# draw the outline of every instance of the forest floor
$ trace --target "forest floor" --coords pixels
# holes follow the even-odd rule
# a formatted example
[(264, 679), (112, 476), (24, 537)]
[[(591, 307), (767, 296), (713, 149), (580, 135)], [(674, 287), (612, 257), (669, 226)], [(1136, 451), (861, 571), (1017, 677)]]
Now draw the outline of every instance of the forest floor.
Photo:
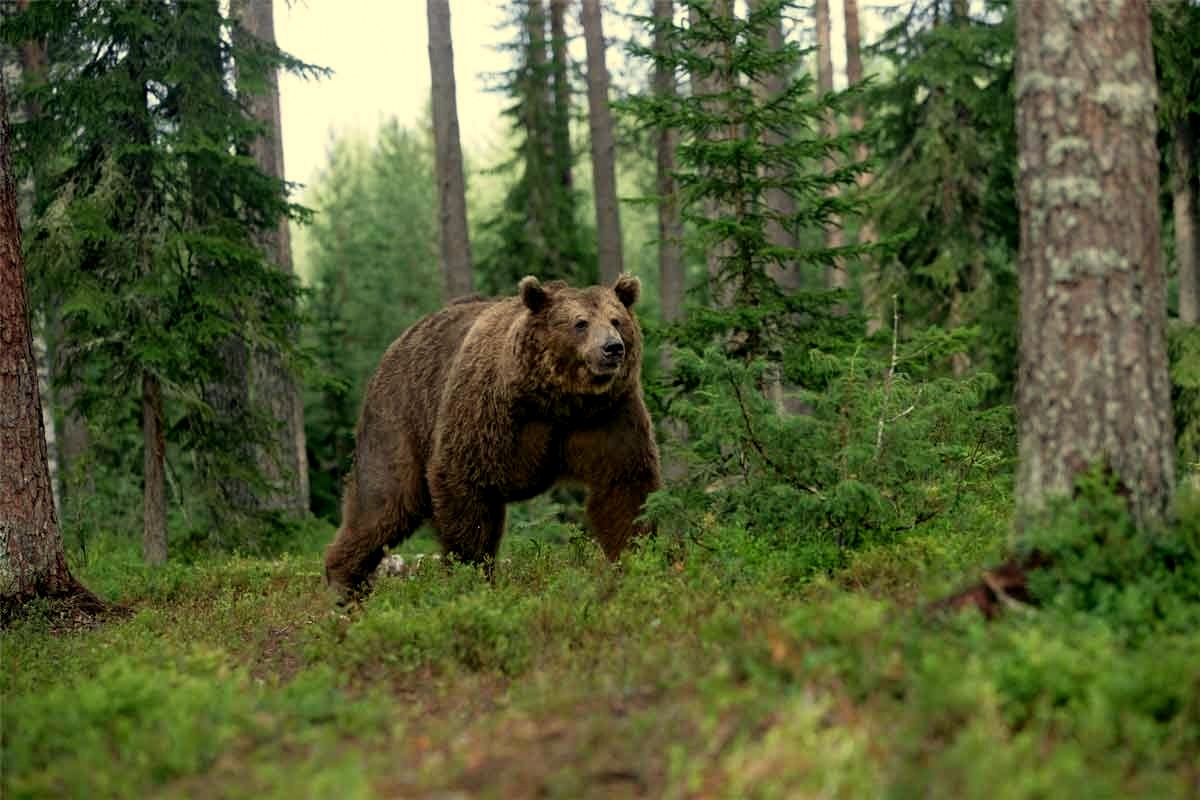
[[(412, 578), (383, 578), (362, 609), (339, 612), (321, 582), (319, 552), (331, 529), (314, 524), (286, 557), (210, 557), (153, 570), (142, 566), (130, 540), (94, 541), (76, 571), (96, 591), (129, 607), (131, 615), (81, 627), (45, 607), (2, 634), (3, 797), (335, 797), (765, 797), (1200, 797), (1200, 625), (1162, 626), (1140, 637), (1107, 620), (1040, 608), (987, 623), (974, 613), (934, 618), (925, 608), (1000, 557), (1009, 531), (1005, 506), (998, 502), (854, 553), (840, 554), (819, 543), (770, 544), (739, 530), (714, 528), (692, 543), (655, 542), (611, 568), (587, 540), (539, 541), (531, 527), (511, 531), (494, 586), (469, 569), (425, 565)], [(427, 537), (406, 545), (406, 553), (433, 549)]]

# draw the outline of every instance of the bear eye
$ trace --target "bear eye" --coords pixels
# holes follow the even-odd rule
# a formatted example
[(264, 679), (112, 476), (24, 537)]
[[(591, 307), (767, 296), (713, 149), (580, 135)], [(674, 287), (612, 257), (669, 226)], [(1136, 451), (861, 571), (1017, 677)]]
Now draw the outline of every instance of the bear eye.
[(588, 326), (587, 320), (581, 319), (575, 322), (574, 327), (577, 332), (582, 332), (586, 330)]
[(611, 321), (612, 326), (616, 328), (620, 328), (621, 327), (621, 323), (619, 319), (615, 318), (614, 317)]

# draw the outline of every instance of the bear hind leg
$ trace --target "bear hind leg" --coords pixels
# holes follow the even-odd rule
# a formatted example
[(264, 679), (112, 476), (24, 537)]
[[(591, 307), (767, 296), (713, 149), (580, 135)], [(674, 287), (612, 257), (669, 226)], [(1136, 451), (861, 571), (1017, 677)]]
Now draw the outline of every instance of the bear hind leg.
[(327, 583), (343, 596), (360, 593), (368, 587), (371, 576), (382, 560), (385, 548), (396, 546), (413, 533), (425, 517), (413, 486), (407, 493), (397, 486), (390, 491), (360, 491), (356, 475), (346, 485), (341, 526), (325, 554), (325, 575)]

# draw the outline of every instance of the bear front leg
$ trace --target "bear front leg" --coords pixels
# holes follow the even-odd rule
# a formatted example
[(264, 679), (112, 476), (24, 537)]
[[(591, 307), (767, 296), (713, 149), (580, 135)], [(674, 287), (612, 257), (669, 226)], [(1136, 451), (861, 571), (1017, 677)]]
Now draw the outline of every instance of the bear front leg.
[(653, 481), (636, 481), (627, 484), (621, 483), (590, 489), (586, 504), (586, 512), (594, 535), (610, 561), (615, 561), (634, 537), (652, 532), (652, 525), (635, 522), (636, 518), (642, 513), (647, 495), (658, 487)]
[(446, 555), (466, 563), (483, 566), (490, 578), (504, 530), (506, 511), (505, 504), (485, 497), (481, 492), (462, 492), (448, 496), (435, 491), (433, 522)]
[(566, 443), (566, 477), (583, 482), (589, 491), (586, 509), (592, 531), (608, 558), (615, 561), (634, 536), (653, 532), (652, 526), (634, 521), (642, 513), (647, 496), (662, 487), (659, 455), (651, 430), (649, 417), (639, 396), (634, 396), (625, 408), (615, 413), (613, 421), (604, 427), (572, 432)]

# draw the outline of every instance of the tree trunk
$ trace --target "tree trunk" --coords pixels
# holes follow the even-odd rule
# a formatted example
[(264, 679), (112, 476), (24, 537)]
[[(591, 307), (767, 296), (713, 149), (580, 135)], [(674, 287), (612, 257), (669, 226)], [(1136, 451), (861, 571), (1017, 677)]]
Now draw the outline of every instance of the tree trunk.
[[(303, 403), (299, 387), (278, 353), (267, 350), (253, 353), (251, 383), (255, 399), (267, 409), (270, 418), (279, 424), (275, 447), (259, 449), (256, 460), (260, 471), (272, 488), (271, 496), (260, 500), (259, 507), (301, 516), (308, 514), (309, 490)], [(272, 70), (266, 77), (266, 92), (246, 97), (250, 115), (265, 126), (266, 132), (252, 144), (252, 154), (263, 173), (282, 180), (285, 176), (279, 92), (276, 72)], [(272, 0), (242, 0), (238, 15), (239, 25), (245, 32), (272, 47), (275, 43)], [(262, 245), (269, 259), (285, 274), (293, 274), (288, 219), (280, 218), (275, 231), (265, 235)]]
[[(861, 55), (861, 32), (857, 0), (843, 0), (846, 47), (846, 69), (848, 86), (853, 86), (860, 83), (864, 76)], [(867, 325), (868, 336), (884, 328), (885, 311), (880, 285), (879, 264), (870, 258), (863, 280), (863, 303), (868, 316)], [(858, 231), (858, 244), (874, 244), (879, 238), (870, 217), (862, 217)], [(851, 126), (855, 132), (861, 132), (865, 125), (865, 111), (861, 103), (855, 103), (851, 116)], [(865, 161), (870, 155), (866, 143), (859, 143), (855, 155), (859, 162)], [(872, 182), (872, 175), (863, 172), (857, 180), (860, 190), (866, 190)]]
[(1020, 279), (1019, 469), (1016, 500), (1024, 513), (1036, 513), (1050, 496), (1071, 494), (1076, 475), (1095, 466), (1109, 470), (1120, 483), (1140, 525), (1165, 517), (1174, 483), (1174, 446), (1165, 342), (1165, 282), (1160, 260), (1156, 96), (1148, 6), (1141, 0), (1118, 0), (1103, 4), (1066, 4), (1051, 0), (1025, 0), (1017, 4), (1016, 84), (1021, 226)]
[[(656, 133), (656, 192), (659, 197), (658, 218), (660, 289), (661, 314), (664, 322), (673, 322), (682, 319), (683, 297), (685, 288), (682, 255), (683, 228), (679, 203), (677, 182), (674, 176), (677, 135), (673, 128), (663, 127)], [(673, 0), (654, 0), (653, 14), (659, 27), (655, 34), (655, 52), (664, 53), (669, 46), (668, 31), (674, 20)], [(659, 98), (671, 98), (676, 93), (675, 77), (671, 69), (660, 65), (655, 68), (654, 89)]]
[(72, 598), (89, 611), (100, 611), (105, 605), (74, 579), (67, 565), (52, 496), (36, 366), (33, 354), (14, 175), (11, 168), (7, 81), (0, 69), (0, 410), (0, 526), (0, 622), (8, 620), (28, 600), (35, 597)]
[(540, 243), (544, 249), (547, 265), (556, 275), (564, 272), (563, 256), (554, 223), (556, 211), (549, 174), (555, 161), (549, 110), (549, 85), (547, 80), (546, 17), (542, 0), (529, 0), (524, 22), (528, 48), (523, 79), (525, 84), (520, 98), (523, 104), (522, 115), (526, 133), (525, 179), (528, 193), (527, 228), (535, 245)]
[(142, 423), (144, 442), (143, 494), (143, 554), (145, 562), (152, 565), (164, 565), (168, 555), (167, 540), (165, 477), (165, 442), (163, 401), (160, 384), (157, 377), (147, 372), (142, 376)]
[(1185, 112), (1175, 124), (1174, 129), (1172, 184), (1176, 258), (1178, 269), (1179, 317), (1181, 321), (1191, 325), (1200, 324), (1200, 240), (1197, 236), (1198, 205), (1192, 176), (1195, 168), (1195, 132), (1189, 117)]
[[(78, 384), (73, 382), (54, 392), (53, 372), (64, 370), (61, 354), (65, 332), (53, 300), (35, 334), (34, 347), (42, 382), (40, 393), (47, 439), (49, 469), (60, 520), (65, 487), (66, 494), (90, 494), (93, 489), (87, 455), (91, 447), (89, 431), (83, 418), (73, 407), (79, 392)], [(46, 78), (46, 49), (41, 41), (25, 41), (20, 48), (21, 68), (25, 86), (39, 86)], [(36, 199), (44, 188), (40, 164), (33, 166), (32, 175), (25, 187), (25, 211), (28, 221), (40, 206)], [(41, 116), (40, 104), (31, 97), (26, 102), (24, 112), (29, 120)], [(58, 437), (53, 413), (56, 406), (62, 413), (63, 429)], [(17, 0), (17, 11), (24, 12), (29, 8), (29, 0)]]
[(552, 139), (554, 151), (554, 160), (560, 185), (569, 191), (573, 186), (572, 166), (573, 162), (570, 135), (571, 107), (571, 90), (568, 65), (569, 60), (565, 22), (568, 0), (550, 0), (551, 61), (553, 77), (554, 106)]
[[(828, 0), (815, 0), (814, 8), (817, 48), (817, 89), (822, 94), (833, 92), (833, 75), (831, 29), (831, 20)], [(827, 288), (845, 288), (849, 285), (848, 274), (839, 259), (826, 266), (825, 283)], [(841, 219), (833, 215), (826, 224), (825, 233), (825, 247), (830, 248), (841, 247), (844, 243)], [(831, 111), (823, 121), (822, 129), (825, 137), (833, 137), (837, 131), (837, 120)], [(826, 165), (826, 170), (831, 171), (837, 166), (830, 158)], [(830, 195), (836, 196), (839, 190), (832, 186), (829, 191)]]
[[(706, 250), (706, 268), (713, 304), (718, 307), (727, 306), (733, 301), (737, 287), (722, 280), (722, 269), (732, 250), (731, 243), (724, 241), (708, 246)], [(693, 71), (691, 78), (691, 94), (712, 111), (716, 112), (719, 102), (716, 96), (724, 92), (727, 87), (723, 86), (718, 70), (704, 77)], [(707, 196), (703, 202), (703, 212), (705, 217), (711, 220), (720, 218), (731, 211), (715, 199)], [(713, 0), (708, 10), (713, 17), (731, 17), (734, 12), (732, 0)], [(729, 55), (720, 53), (715, 45), (703, 48), (702, 56), (717, 61)], [(689, 6), (689, 23), (694, 27), (700, 23), (700, 12), (695, 6)], [(709, 136), (735, 135), (715, 132)]]
[(445, 300), (468, 295), (473, 291), (473, 270), (465, 194), (465, 179), (458, 118), (449, 4), (449, 0), (427, 0), (429, 42), (428, 50), (432, 85), (432, 104), (439, 211), (439, 223)]
[[(766, 224), (766, 233), (771, 245), (787, 248), (795, 248), (797, 244), (790, 221), (796, 213), (795, 200), (789, 192), (777, 187), (766, 189), (765, 201), (771, 215)], [(784, 293), (794, 292), (800, 285), (800, 273), (792, 259), (782, 263), (773, 262), (767, 266), (767, 273)], [(787, 85), (787, 76), (784, 71), (765, 76), (755, 87), (760, 99), (767, 102), (782, 95)], [(766, 45), (769, 49), (777, 51), (784, 47), (784, 39), (781, 14), (775, 16), (767, 29)], [(772, 129), (763, 134), (764, 144), (770, 147), (781, 147), (787, 138), (784, 132)], [(756, 12), (761, 6), (762, 0), (752, 0), (751, 6)], [(786, 177), (776, 173), (776, 177)]]
[(611, 111), (608, 98), (609, 76), (605, 61), (605, 47), (600, 0), (582, 0), (581, 20), (586, 44), (590, 134), (594, 184), (600, 280), (603, 285), (613, 285), (623, 270), (622, 244), (615, 171), (615, 144)]

